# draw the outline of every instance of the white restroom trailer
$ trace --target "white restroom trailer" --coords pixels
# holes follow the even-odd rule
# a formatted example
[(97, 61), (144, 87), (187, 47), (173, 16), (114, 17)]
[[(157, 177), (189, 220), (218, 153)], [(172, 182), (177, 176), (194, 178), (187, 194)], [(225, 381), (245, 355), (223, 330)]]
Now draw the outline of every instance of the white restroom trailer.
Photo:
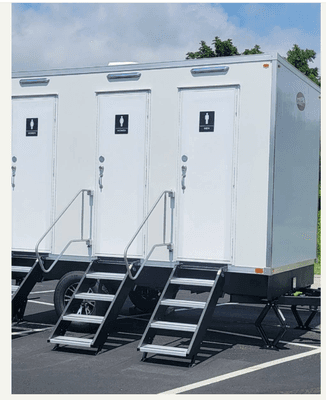
[[(80, 190), (86, 189), (84, 205), (78, 197), (38, 246), (45, 261), (54, 260), (70, 240), (91, 233), (91, 242), (72, 242), (58, 261), (65, 271), (79, 269), (89, 256), (104, 263), (123, 263), (125, 248), (161, 194), (165, 191), (174, 192), (173, 225), (167, 206), (164, 225), (163, 198), (128, 249), (128, 259), (144, 260), (154, 245), (162, 242), (162, 233), (172, 242), (168, 249), (156, 247), (147, 261), (148, 268), (175, 263), (194, 266), (198, 269), (223, 265), (225, 270), (225, 292), (238, 297), (276, 298), (293, 289), (313, 284), (313, 267), (316, 254), (320, 128), (320, 88), (275, 52), (257, 55), (87, 68), (12, 73), (12, 172), (13, 226), (12, 250), (15, 261), (35, 257), (35, 245)], [(166, 277), (160, 282), (156, 275), (156, 280), (145, 279), (148, 286), (164, 287)], [(94, 199), (93, 207), (87, 207), (90, 193)], [(80, 223), (81, 208), (85, 215)]]

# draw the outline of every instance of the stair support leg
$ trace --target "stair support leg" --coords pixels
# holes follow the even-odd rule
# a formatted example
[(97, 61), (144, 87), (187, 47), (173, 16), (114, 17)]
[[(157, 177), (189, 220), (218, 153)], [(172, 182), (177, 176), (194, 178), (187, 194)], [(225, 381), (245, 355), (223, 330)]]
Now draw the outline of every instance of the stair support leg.
[(196, 353), (191, 359), (191, 360), (189, 364), (189, 368), (192, 368), (195, 364)]
[(18, 306), (17, 306), (15, 311), (13, 311), (14, 316), (14, 320), (15, 320), (18, 322), (22, 322), (24, 317), (25, 310), (27, 305), (27, 298), (20, 298), (17, 302)]

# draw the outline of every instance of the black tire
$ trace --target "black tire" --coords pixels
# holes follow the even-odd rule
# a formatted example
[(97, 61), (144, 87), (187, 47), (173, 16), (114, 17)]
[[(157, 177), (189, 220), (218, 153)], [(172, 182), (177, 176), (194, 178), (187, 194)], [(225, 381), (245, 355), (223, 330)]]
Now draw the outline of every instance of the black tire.
[(145, 312), (152, 312), (154, 309), (160, 296), (161, 292), (162, 291), (143, 286), (137, 286), (129, 293), (129, 297), (133, 304), (139, 309)]
[[(85, 273), (81, 271), (73, 271), (66, 274), (60, 279), (55, 289), (54, 296), (54, 302), (55, 310), (59, 318), (67, 304), (76, 288), (80, 280)], [(93, 301), (76, 300), (69, 311), (69, 312), (73, 313), (77, 313), (78, 309), (82, 314), (93, 315), (103, 315), (106, 308), (105, 304), (99, 300), (99, 302)], [(81, 288), (84, 292), (89, 290), (95, 293), (99, 291), (99, 283), (96, 281), (93, 282), (95, 283), (91, 286), (85, 284), (85, 288)], [(92, 325), (87, 323), (87, 324), (73, 322), (72, 327), (76, 329), (89, 329)]]

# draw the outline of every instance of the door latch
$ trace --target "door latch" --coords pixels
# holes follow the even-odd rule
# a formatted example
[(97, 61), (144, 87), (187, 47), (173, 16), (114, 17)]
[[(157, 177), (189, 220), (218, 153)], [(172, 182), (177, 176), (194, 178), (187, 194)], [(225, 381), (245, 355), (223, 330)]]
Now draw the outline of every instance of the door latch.
[(11, 168), (12, 170), (11, 184), (13, 191), (15, 187), (15, 182), (16, 170), (16, 166), (12, 166)]
[(102, 180), (104, 171), (104, 166), (99, 166), (99, 187), (101, 192), (103, 188), (103, 186)]
[(182, 179), (181, 184), (183, 192), (184, 193), (185, 188), (186, 190), (185, 181), (187, 168), (184, 164), (181, 168), (182, 170)]

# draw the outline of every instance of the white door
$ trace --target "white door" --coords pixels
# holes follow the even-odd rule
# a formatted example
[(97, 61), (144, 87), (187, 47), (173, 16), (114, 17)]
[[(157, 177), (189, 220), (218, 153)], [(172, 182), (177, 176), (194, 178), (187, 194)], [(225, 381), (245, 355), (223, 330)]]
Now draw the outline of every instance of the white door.
[[(121, 257), (128, 243), (144, 219), (145, 207), (147, 173), (146, 168), (146, 156), (149, 94), (146, 90), (137, 92), (127, 92), (98, 94), (98, 140), (97, 175), (98, 182), (97, 189), (96, 228), (95, 251), (97, 255), (114, 256)], [(144, 238), (141, 232), (130, 248), (127, 256), (136, 257), (142, 257), (144, 252), (143, 248)]]
[(178, 174), (180, 181), (178, 201), (177, 259), (208, 261), (213, 262), (229, 262), (231, 258), (232, 181), (235, 121), (236, 88), (230, 87), (228, 88), (210, 88), (186, 89), (180, 90), (180, 140)]
[[(53, 189), (54, 179), (53, 175), (54, 167), (54, 137), (56, 118), (56, 96), (46, 97), (17, 97), (12, 99), (12, 238), (12, 249), (18, 251), (34, 251), (36, 243), (50, 226), (52, 221)], [(51, 252), (51, 235), (49, 234), (40, 245), (39, 251)]]

